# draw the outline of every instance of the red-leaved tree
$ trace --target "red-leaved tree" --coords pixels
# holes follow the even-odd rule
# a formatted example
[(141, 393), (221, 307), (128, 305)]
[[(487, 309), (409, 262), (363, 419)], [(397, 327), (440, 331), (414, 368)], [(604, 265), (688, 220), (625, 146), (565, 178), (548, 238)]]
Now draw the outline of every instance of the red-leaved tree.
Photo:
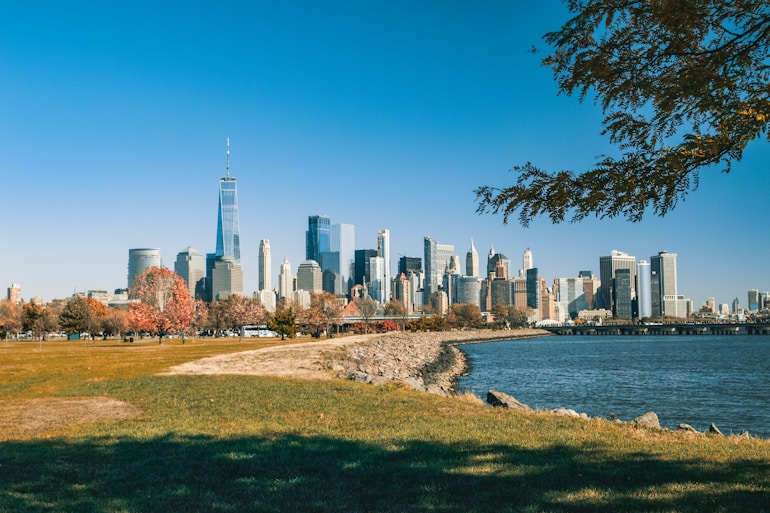
[(159, 335), (159, 345), (164, 335), (183, 332), (192, 323), (195, 312), (195, 304), (183, 279), (174, 272), (166, 268), (158, 267), (153, 267), (145, 270), (136, 278), (130, 291), (130, 298), (136, 300), (131, 305), (129, 310), (131, 327), (138, 331), (144, 331)]

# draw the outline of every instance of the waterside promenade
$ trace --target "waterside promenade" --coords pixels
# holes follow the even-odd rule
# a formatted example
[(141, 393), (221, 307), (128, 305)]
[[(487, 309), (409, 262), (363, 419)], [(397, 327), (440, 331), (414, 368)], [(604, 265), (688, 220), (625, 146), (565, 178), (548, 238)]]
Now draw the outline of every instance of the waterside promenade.
[(540, 328), (556, 335), (615, 335), (639, 336), (648, 335), (770, 335), (770, 323), (676, 323), (672, 324), (638, 324), (616, 325), (611, 324), (605, 325), (571, 325), (545, 326)]

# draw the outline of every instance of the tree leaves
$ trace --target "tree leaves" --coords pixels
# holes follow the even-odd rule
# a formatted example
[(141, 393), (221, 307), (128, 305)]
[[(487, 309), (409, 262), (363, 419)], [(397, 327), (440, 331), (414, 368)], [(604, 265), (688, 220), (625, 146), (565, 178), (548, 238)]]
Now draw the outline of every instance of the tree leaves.
[(581, 101), (591, 94), (605, 113), (603, 134), (619, 149), (620, 155), (600, 157), (593, 168), (579, 173), (570, 170), (547, 172), (530, 163), (512, 168), (517, 174), (515, 185), (503, 188), (483, 186), (475, 190), (479, 213), (502, 214), (504, 223), (517, 213), (518, 222), (525, 227), (536, 217), (547, 216), (554, 223), (579, 221), (590, 215), (601, 218), (622, 216), (631, 221), (640, 221), (648, 213), (664, 217), (698, 184), (699, 171), (713, 167), (729, 173), (733, 163), (741, 160), (746, 145), (764, 134), (770, 139), (770, 88), (769, 84), (770, 6), (766, 1), (688, 0), (658, 0), (648, 1), (570, 0), (567, 5), (575, 15), (558, 31), (543, 36), (555, 49), (542, 63), (552, 69), (561, 93), (578, 95)]

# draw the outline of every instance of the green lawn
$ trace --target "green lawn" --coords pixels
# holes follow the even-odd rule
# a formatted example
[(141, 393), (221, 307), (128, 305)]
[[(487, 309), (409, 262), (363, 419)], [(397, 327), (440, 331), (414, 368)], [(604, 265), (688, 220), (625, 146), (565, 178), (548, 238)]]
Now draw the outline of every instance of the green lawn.
[(84, 343), (0, 343), (0, 407), (32, 398), (106, 396), (136, 405), (142, 413), (134, 419), (73, 425), (30, 436), (9, 436), (0, 431), (0, 512), (43, 512), (324, 511), (358, 512), (653, 511), (770, 511), (770, 442), (637, 429), (603, 420), (584, 420), (497, 410), (466, 398), (443, 398), (394, 386), (378, 387), (341, 381), (310, 382), (245, 376), (156, 376), (170, 365), (209, 355), (273, 345), (276, 341), (235, 341), (171, 341), (159, 347), (156, 340), (133, 344), (99, 342), (89, 349)]

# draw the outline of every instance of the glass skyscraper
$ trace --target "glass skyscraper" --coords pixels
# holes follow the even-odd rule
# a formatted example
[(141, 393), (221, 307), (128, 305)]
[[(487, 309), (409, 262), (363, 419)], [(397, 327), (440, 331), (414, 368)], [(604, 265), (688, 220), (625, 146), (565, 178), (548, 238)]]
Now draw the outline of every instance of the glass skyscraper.
[(313, 260), (320, 264), (322, 253), (330, 252), (330, 238), (331, 232), (330, 221), (329, 217), (316, 215), (317, 216), (309, 216), (308, 221), (308, 229), (306, 232), (306, 260)]
[(216, 248), (216, 257), (233, 257), (236, 261), (240, 262), (240, 246), (238, 204), (236, 179), (230, 176), (230, 167), (229, 160), (230, 152), (228, 138), (227, 147), (227, 176), (220, 179), (218, 216)]

